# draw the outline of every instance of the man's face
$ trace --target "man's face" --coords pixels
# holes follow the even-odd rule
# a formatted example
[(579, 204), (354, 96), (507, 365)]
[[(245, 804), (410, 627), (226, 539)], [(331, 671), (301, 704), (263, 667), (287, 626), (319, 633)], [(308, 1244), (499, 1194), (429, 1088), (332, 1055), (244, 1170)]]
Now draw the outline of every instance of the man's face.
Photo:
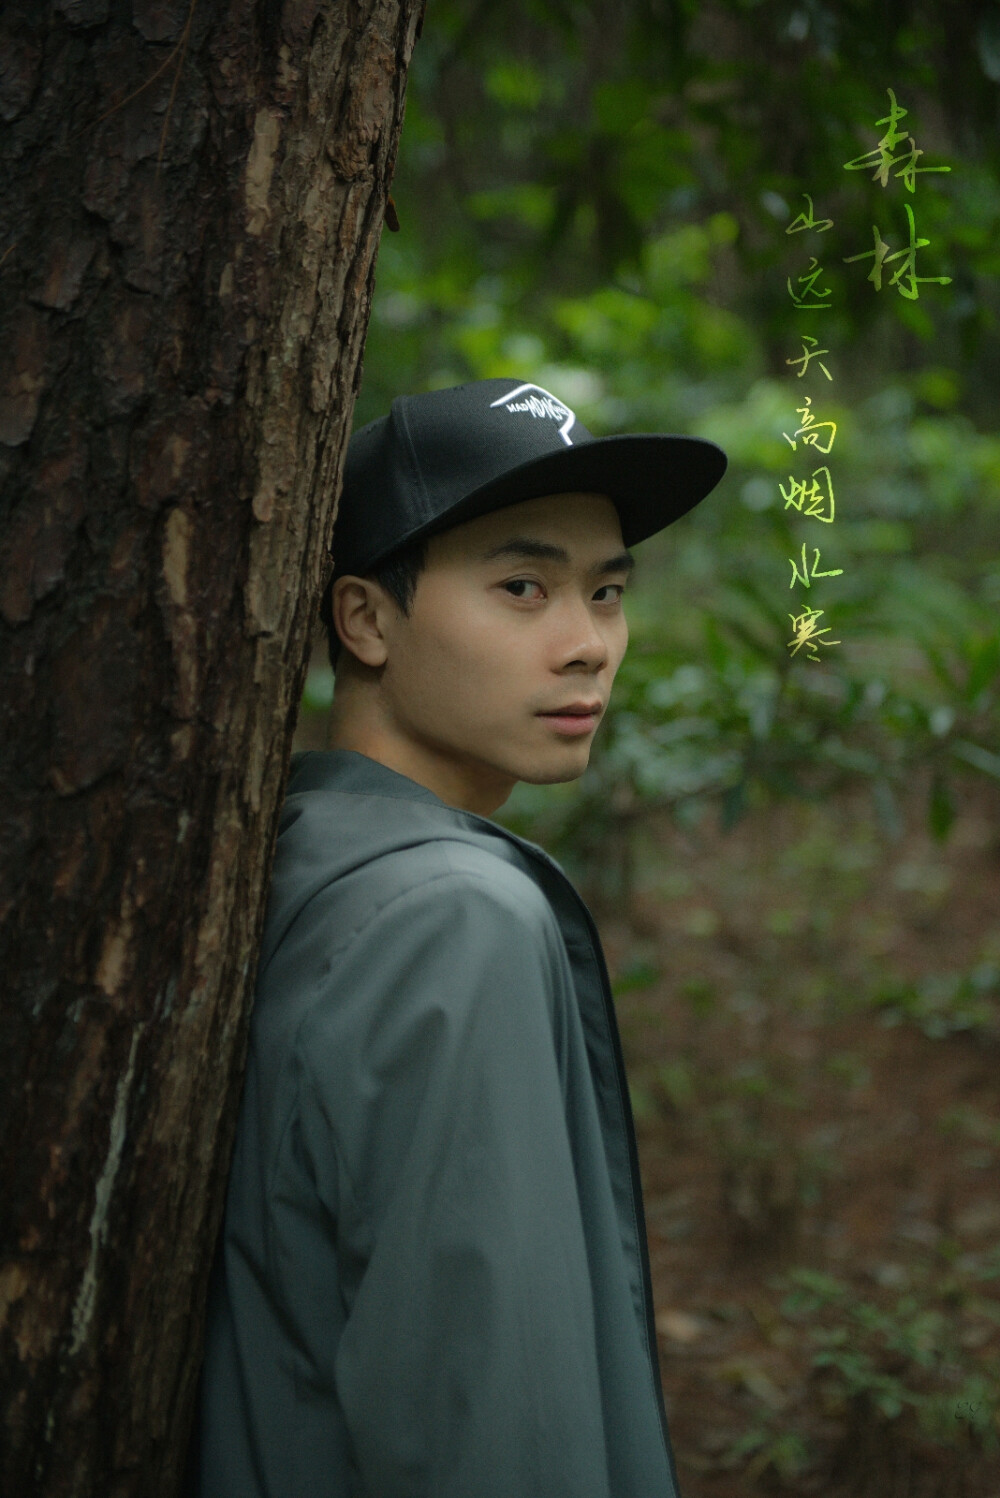
[(378, 688), (382, 718), (391, 743), (391, 755), (375, 754), (456, 805), (479, 811), (496, 810), (517, 782), (550, 783), (575, 779), (586, 769), (595, 732), (628, 641), (621, 596), (631, 567), (614, 505), (604, 495), (572, 493), (529, 500), (463, 524), (429, 541), (426, 567), (419, 577), (409, 618), (394, 609), (380, 611), (386, 657)]

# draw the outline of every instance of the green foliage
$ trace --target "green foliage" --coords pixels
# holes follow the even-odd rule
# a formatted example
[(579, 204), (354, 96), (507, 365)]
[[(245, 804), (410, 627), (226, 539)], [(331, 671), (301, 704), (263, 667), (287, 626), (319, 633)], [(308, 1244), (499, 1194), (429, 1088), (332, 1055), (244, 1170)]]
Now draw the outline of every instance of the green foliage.
[(770, 1472), (783, 1482), (790, 1482), (806, 1473), (814, 1463), (814, 1454), (810, 1443), (798, 1433), (784, 1428), (784, 1419), (779, 1411), (764, 1408), (756, 1417), (746, 1430), (728, 1445), (723, 1455), (723, 1466), (732, 1469), (742, 1469), (749, 1480), (758, 1480)]
[(916, 1431), (939, 1445), (961, 1445), (970, 1434), (983, 1451), (1000, 1451), (1000, 1381), (995, 1363), (975, 1350), (980, 1338), (967, 1336), (971, 1326), (983, 1324), (991, 1331), (1000, 1315), (1000, 1304), (983, 1296), (982, 1285), (993, 1277), (993, 1264), (980, 1262), (961, 1273), (936, 1265), (917, 1279), (912, 1289), (888, 1302), (860, 1300), (853, 1286), (832, 1275), (803, 1267), (787, 1275), (788, 1289), (782, 1304), (783, 1316), (807, 1334), (813, 1346), (812, 1363), (821, 1400), (829, 1412), (841, 1412), (848, 1407), (887, 1429), (911, 1414)]
[[(898, 832), (898, 798), (921, 775), (927, 784), (929, 826), (941, 838), (949, 832), (960, 785), (970, 769), (992, 780), (1000, 778), (1000, 757), (985, 745), (998, 741), (1000, 709), (991, 665), (1000, 635), (987, 610), (929, 568), (918, 604), (910, 557), (895, 570), (882, 552), (872, 554), (872, 591), (844, 609), (843, 633), (857, 633), (850, 651), (822, 665), (792, 663), (783, 649), (788, 627), (744, 548), (744, 577), (717, 581), (714, 613), (679, 610), (688, 562), (691, 591), (706, 584), (694, 536), (677, 570), (677, 592), (672, 602), (637, 601), (631, 648), (619, 673), (612, 704), (585, 776), (570, 793), (550, 802), (546, 819), (530, 816), (538, 793), (516, 792), (505, 815), (519, 817), (571, 861), (591, 861), (624, 823), (640, 821), (652, 806), (670, 809), (682, 821), (696, 821), (712, 803), (729, 826), (763, 798), (794, 796), (822, 799), (859, 781), (870, 786), (874, 814), (891, 836)], [(913, 630), (891, 630), (892, 619), (912, 619)], [(724, 536), (712, 570), (725, 571)], [(887, 618), (881, 629), (873, 623), (876, 610)], [(875, 576), (881, 577), (882, 597), (874, 596)]]
[(929, 1038), (938, 1039), (960, 1033), (973, 1033), (994, 1038), (1000, 1033), (1000, 965), (985, 960), (968, 972), (926, 976), (913, 983), (894, 982), (876, 990), (873, 1001), (888, 1023), (908, 1022), (917, 1025)]
[(620, 974), (613, 983), (614, 996), (619, 997), (628, 993), (647, 989), (657, 982), (660, 976), (659, 968), (648, 962), (640, 961), (635, 963)]
[(664, 1097), (671, 1107), (679, 1114), (685, 1112), (695, 1100), (697, 1093), (694, 1069), (688, 1061), (682, 1057), (678, 1057), (664, 1063), (657, 1069), (657, 1081)]
[[(575, 788), (519, 788), (504, 815), (513, 827), (545, 842), (612, 893), (629, 881), (633, 833), (654, 806), (692, 823), (712, 808), (727, 826), (769, 797), (821, 797), (862, 782), (885, 834), (901, 831), (900, 790), (920, 783), (934, 836), (947, 838), (968, 777), (1000, 782), (1000, 562), (1000, 441), (997, 436), (999, 149), (992, 125), (992, 51), (970, 11), (948, 17), (927, 2), (879, 19), (858, 3), (789, 9), (777, 0), (662, 6), (657, 1), (482, 7), (469, 0), (437, 0), (414, 56), (395, 192), (403, 232), (383, 237), (357, 422), (379, 415), (396, 393), (492, 375), (528, 376), (559, 392), (592, 430), (685, 430), (718, 440), (731, 456), (728, 477), (706, 504), (644, 547), (628, 607), (633, 639), (587, 774)], [(873, 222), (895, 234), (906, 190), (843, 166), (872, 145), (892, 85), (929, 164), (951, 164), (951, 173), (917, 177), (918, 230), (931, 241), (932, 273), (952, 275), (952, 285), (924, 287), (918, 303), (873, 287), (842, 258), (870, 240)], [(785, 287), (808, 237), (784, 233), (807, 191), (836, 227), (815, 241), (836, 296), (824, 335), (834, 380), (799, 379), (789, 365), (802, 331)], [(783, 503), (792, 426), (804, 390), (836, 425), (836, 524), (804, 520)], [(843, 573), (806, 593), (788, 584), (803, 543), (818, 545)], [(791, 657), (791, 619), (807, 600), (837, 643)], [(320, 710), (328, 687), (311, 681), (303, 710)]]
[(301, 706), (302, 710), (305, 714), (320, 714), (326, 712), (332, 703), (334, 691), (334, 673), (327, 663), (315, 663), (308, 670)]
[[(546, 345), (537, 357), (568, 363), (573, 341), (560, 339), (559, 304), (611, 286), (649, 297), (660, 313), (660, 356), (643, 382), (647, 398), (658, 374), (695, 376), (695, 366), (662, 357), (700, 353), (714, 379), (749, 328), (759, 366), (786, 373), (777, 348), (798, 325), (784, 286), (801, 243), (783, 232), (807, 191), (836, 224), (821, 246), (837, 291), (836, 340), (850, 380), (871, 367), (913, 369), (924, 401), (942, 412), (970, 399), (979, 413), (992, 413), (995, 372), (997, 229), (1000, 211), (992, 84), (973, 11), (945, 18), (930, 1), (879, 19), (858, 3), (803, 8), (791, 14), (781, 0), (664, 6), (653, 0), (539, 6), (526, 0), (488, 9), (469, 0), (439, 0), (412, 59), (404, 135), (394, 189), (404, 231), (383, 243), (360, 417), (375, 415), (397, 391), (485, 372), (457, 341), (463, 325), (494, 315), (506, 374), (519, 372), (508, 338), (527, 333)], [(936, 272), (953, 276), (951, 288), (926, 288), (918, 304), (874, 291), (861, 266), (846, 268), (841, 259), (871, 241), (872, 224), (898, 234), (904, 187), (894, 176), (886, 188), (843, 165), (875, 144), (888, 86), (895, 87), (928, 166), (950, 164), (952, 172), (918, 177), (919, 232), (929, 239)], [(651, 401), (658, 421), (673, 414), (663, 391)]]

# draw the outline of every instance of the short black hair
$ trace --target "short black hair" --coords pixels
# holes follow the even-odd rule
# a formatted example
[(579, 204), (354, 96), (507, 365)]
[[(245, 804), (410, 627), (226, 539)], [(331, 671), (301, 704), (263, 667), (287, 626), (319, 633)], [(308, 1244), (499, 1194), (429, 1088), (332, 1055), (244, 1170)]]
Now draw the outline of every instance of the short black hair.
[[(428, 539), (421, 537), (389, 554), (365, 575), (385, 589), (405, 617), (409, 617), (418, 579), (426, 564)], [(342, 645), (333, 622), (332, 611), (332, 595), (336, 573), (326, 587), (320, 606), (320, 618), (326, 629), (331, 667), (335, 672)]]

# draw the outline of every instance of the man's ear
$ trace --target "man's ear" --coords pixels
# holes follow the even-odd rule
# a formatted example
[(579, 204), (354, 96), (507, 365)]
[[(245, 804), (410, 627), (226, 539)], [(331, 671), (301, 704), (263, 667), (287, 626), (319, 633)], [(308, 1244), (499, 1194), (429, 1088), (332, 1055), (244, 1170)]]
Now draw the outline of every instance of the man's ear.
[(388, 651), (383, 631), (383, 627), (391, 601), (383, 588), (371, 579), (347, 575), (337, 579), (332, 591), (331, 612), (334, 626), (343, 646), (365, 666), (376, 669), (385, 664)]

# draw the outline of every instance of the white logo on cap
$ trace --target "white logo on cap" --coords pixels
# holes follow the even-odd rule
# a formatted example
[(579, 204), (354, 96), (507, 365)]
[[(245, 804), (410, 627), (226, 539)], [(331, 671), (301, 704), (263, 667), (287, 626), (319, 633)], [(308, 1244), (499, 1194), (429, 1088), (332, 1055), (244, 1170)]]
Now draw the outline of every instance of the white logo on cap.
[(503, 405), (511, 413), (524, 412), (531, 414), (533, 418), (550, 418), (560, 423), (559, 434), (567, 446), (573, 445), (568, 434), (575, 421), (575, 413), (556, 397), (536, 384), (526, 382), (491, 404), (491, 409)]

